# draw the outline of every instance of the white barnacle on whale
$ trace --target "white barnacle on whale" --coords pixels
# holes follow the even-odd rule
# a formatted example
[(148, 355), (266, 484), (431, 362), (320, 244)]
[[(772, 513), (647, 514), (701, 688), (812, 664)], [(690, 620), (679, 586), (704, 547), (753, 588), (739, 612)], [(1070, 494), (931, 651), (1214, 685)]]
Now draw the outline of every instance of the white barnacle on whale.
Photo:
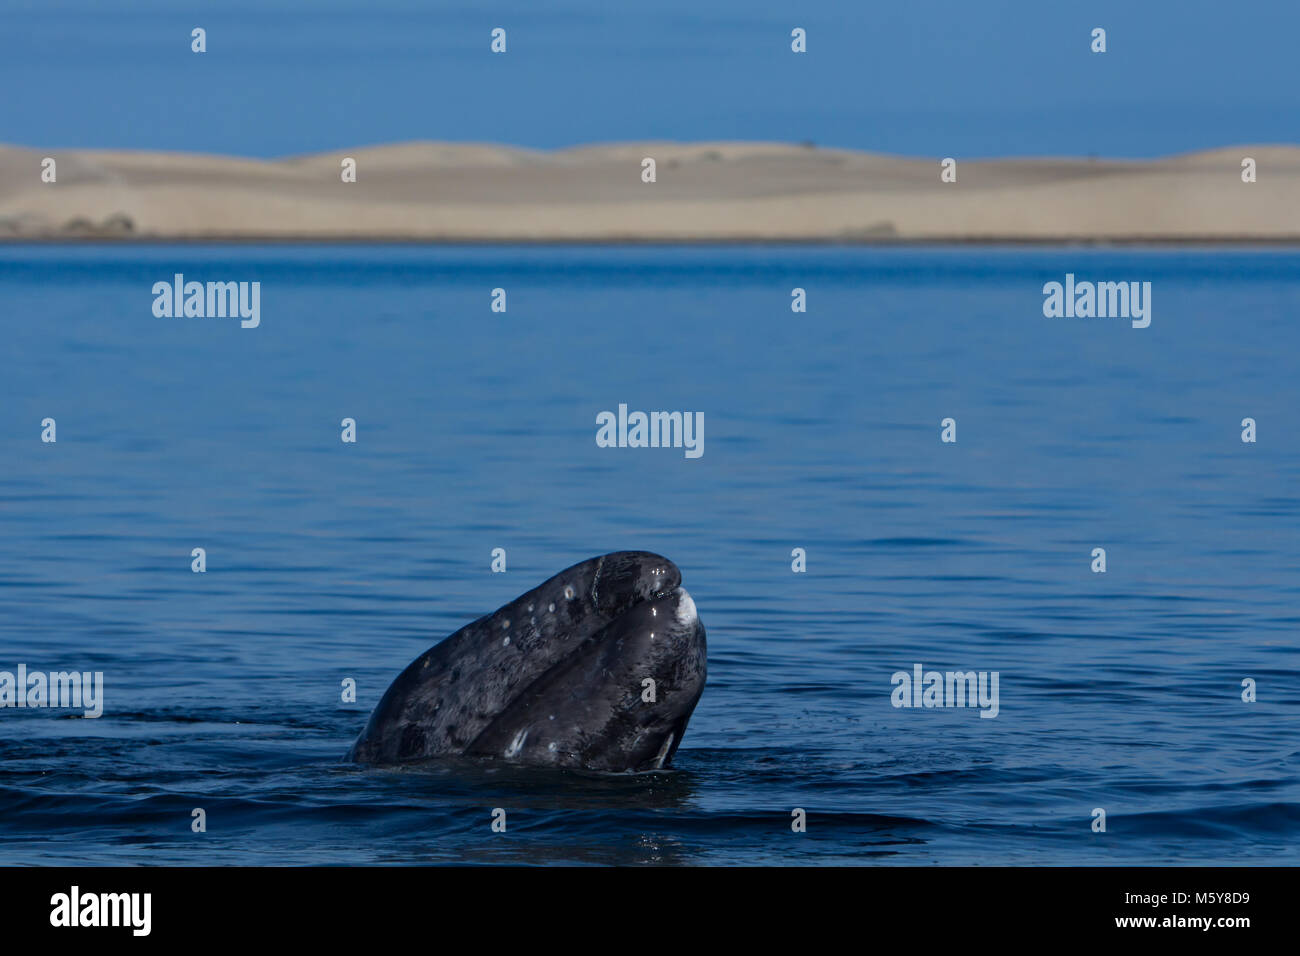
[(593, 578), (591, 592), (591, 598), (593, 605), (599, 607), (599, 595), (598, 591), (601, 573), (603, 569), (606, 557), (602, 556), (599, 560)]
[(670, 733), (665, 740), (654, 761), (654, 769), (662, 769), (663, 766), (675, 737), (675, 733)]
[(677, 609), (677, 618), (680, 624), (687, 627), (696, 621), (698, 616), (696, 607), (694, 601), (686, 590), (683, 588), (679, 590), (679, 599)]
[(528, 734), (528, 729), (525, 728), (517, 733), (509, 746), (504, 752), (505, 758), (513, 758), (519, 753), (523, 746)]

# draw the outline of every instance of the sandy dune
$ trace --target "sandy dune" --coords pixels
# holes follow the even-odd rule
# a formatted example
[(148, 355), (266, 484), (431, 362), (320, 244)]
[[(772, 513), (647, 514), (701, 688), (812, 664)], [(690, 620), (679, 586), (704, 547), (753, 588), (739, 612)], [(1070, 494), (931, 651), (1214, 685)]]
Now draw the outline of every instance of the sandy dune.
[[(413, 142), (265, 161), (212, 155), (0, 147), (0, 239), (31, 240), (84, 238), (557, 241), (821, 240), (826, 241), (1300, 241), (1300, 146), (1240, 146), (1149, 161), (1056, 158), (965, 161), (958, 157), (957, 183), (941, 183), (939, 158), (907, 158), (796, 145), (752, 143), (644, 143), (591, 146), (548, 152), (484, 145)], [(1241, 162), (1247, 155), (1257, 160), (1258, 182), (1242, 183)], [(41, 182), (41, 160), (48, 155), (57, 161), (57, 182)], [(357, 160), (357, 183), (341, 182), (342, 157)], [(657, 182), (641, 182), (642, 158), (657, 162)]]

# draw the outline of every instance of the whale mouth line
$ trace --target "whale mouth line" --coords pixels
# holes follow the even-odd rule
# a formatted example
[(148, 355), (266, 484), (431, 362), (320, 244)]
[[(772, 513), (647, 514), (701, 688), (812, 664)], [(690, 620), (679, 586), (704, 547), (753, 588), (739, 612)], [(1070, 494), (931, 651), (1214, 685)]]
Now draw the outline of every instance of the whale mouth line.
[(684, 600), (690, 600), (688, 593), (681, 585), (673, 585), (636, 598), (607, 624), (601, 630), (607, 629), (615, 623), (629, 619), (643, 608), (658, 604), (658, 614), (662, 615), (667, 614), (671, 620), (674, 608), (670, 605), (666, 607), (661, 603), (677, 597), (679, 604)]

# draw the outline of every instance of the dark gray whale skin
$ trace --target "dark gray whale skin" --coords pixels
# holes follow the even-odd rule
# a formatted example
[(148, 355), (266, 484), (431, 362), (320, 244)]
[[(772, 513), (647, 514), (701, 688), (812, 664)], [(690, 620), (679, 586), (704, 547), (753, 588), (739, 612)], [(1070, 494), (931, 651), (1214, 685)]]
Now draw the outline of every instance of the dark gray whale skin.
[[(706, 681), (706, 635), (690, 596), (681, 586), (681, 572), (670, 560), (649, 552), (631, 551), (608, 554), (576, 564), (492, 613), (460, 629), (409, 664), (386, 691), (347, 757), (366, 764), (397, 764), (447, 756), (489, 757), (513, 763), (613, 771), (659, 770), (671, 762)], [(654, 702), (647, 701), (646, 678), (654, 680)]]

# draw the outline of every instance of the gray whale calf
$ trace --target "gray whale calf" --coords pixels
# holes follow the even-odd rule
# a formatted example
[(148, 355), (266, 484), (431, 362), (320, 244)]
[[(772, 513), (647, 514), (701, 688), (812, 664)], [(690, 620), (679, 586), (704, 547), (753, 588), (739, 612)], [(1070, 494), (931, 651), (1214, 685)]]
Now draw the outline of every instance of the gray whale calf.
[(659, 770), (671, 763), (706, 679), (706, 635), (690, 595), (681, 587), (681, 572), (671, 561), (650, 552), (630, 551), (609, 554), (574, 565), (498, 610), (463, 627), (412, 662), (387, 689), (349, 753), (349, 760), (374, 764), (394, 764), (446, 756), (492, 757), (510, 762), (609, 771)]

